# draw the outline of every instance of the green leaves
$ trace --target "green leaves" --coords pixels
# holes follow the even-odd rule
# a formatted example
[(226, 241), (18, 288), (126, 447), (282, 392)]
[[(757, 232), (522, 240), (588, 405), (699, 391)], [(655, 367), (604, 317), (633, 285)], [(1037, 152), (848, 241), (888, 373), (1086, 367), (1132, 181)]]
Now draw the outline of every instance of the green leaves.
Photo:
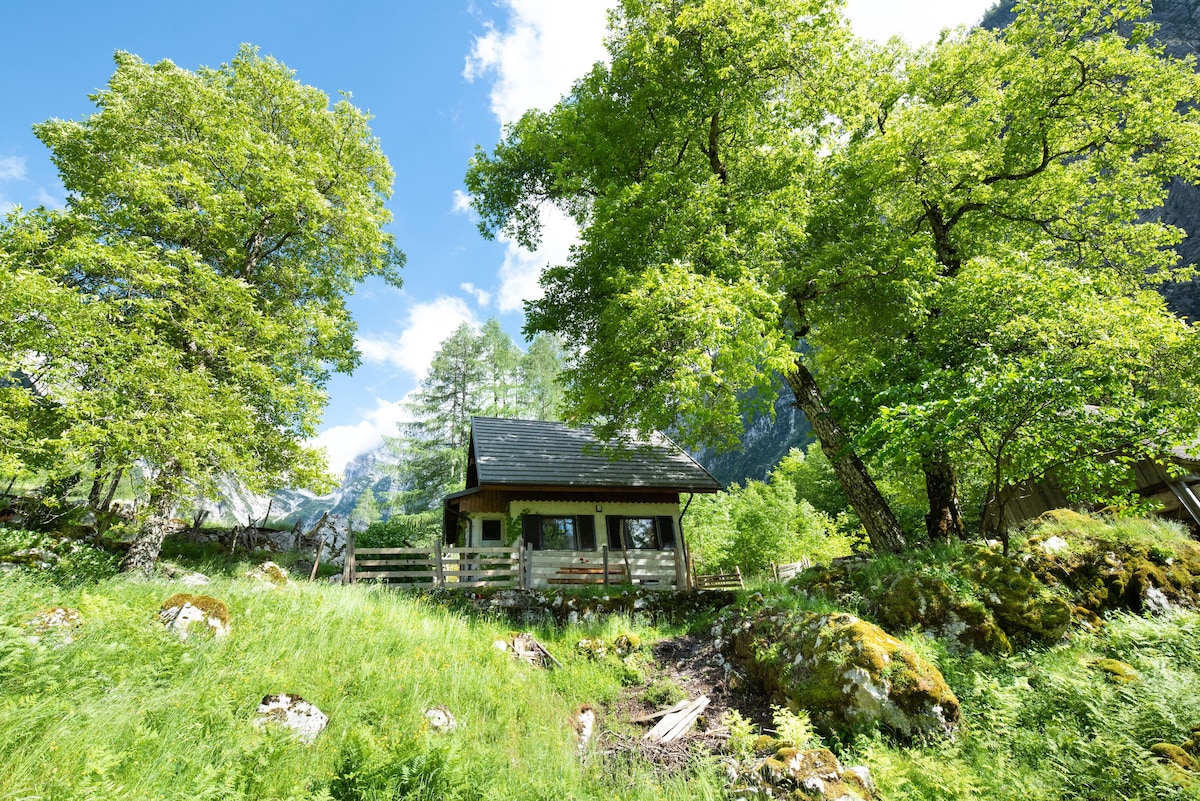
[[(365, 276), (378, 275), (394, 281), (403, 257), (382, 227), (391, 219), (383, 204), (391, 192), (392, 171), (367, 126), (368, 117), (344, 100), (331, 105), (324, 92), (297, 83), (289, 69), (245, 45), (228, 65), (190, 72), (165, 61), (152, 65), (120, 52), (107, 87), (93, 96), (98, 111), (80, 121), (50, 120), (34, 128), (48, 146), (69, 195), (67, 210), (15, 214), (0, 229), (0, 251), (15, 271), (6, 271), (0, 318), (4, 320), (2, 370), (36, 377), (36, 385), (0, 414), (0, 424), (18, 432), (24, 451), (15, 466), (31, 469), (52, 460), (66, 474), (86, 463), (97, 474), (139, 463), (151, 469), (171, 464), (155, 491), (177, 491), (188, 483), (207, 489), (218, 476), (233, 475), (253, 491), (287, 485), (321, 485), (323, 461), (301, 443), (314, 433), (325, 399), (324, 386), (331, 371), (350, 371), (359, 361), (345, 297)], [(36, 428), (33, 410), (53, 408), (52, 422)]]

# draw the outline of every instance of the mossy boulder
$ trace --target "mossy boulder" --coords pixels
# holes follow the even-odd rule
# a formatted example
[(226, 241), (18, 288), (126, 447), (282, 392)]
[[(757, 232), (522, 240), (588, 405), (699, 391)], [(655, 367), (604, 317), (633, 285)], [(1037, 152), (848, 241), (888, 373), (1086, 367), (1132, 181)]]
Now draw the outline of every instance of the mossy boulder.
[(985, 548), (966, 547), (961, 555), (941, 563), (931, 563), (916, 551), (893, 573), (880, 575), (880, 571), (865, 562), (848, 562), (804, 572), (791, 586), (805, 594), (819, 596), (837, 604), (851, 602), (888, 631), (902, 631), (917, 627), (958, 647), (993, 654), (1012, 654), (1015, 645), (1057, 642), (1064, 636), (1073, 618), (1071, 604), (1051, 591), (1034, 573), (1017, 560)]
[(275, 587), (280, 587), (288, 585), (290, 581), (287, 570), (273, 561), (266, 561), (246, 573), (246, 577), (263, 584)]
[(1197, 763), (1193, 756), (1178, 745), (1162, 742), (1151, 746), (1150, 751), (1157, 757), (1162, 760), (1186, 771), (1193, 772), (1197, 770)]
[(936, 668), (878, 626), (848, 614), (795, 613), (765, 608), (734, 627), (729, 647), (735, 660), (772, 696), (783, 703), (808, 710), (816, 726), (839, 737), (879, 728), (903, 740), (926, 736), (952, 734), (959, 724), (959, 703)]
[[(1018, 555), (1022, 563), (1044, 583), (1060, 586), (1069, 593), (1075, 604), (1096, 613), (1111, 611), (1129, 611), (1141, 614), (1163, 612), (1175, 607), (1200, 608), (1200, 545), (1162, 521), (1108, 520), (1061, 510), (1043, 516)], [(1067, 548), (1048, 550), (1045, 546), (1052, 539), (1068, 542)]]
[(1118, 684), (1130, 684), (1138, 681), (1140, 677), (1134, 668), (1126, 663), (1115, 659), (1097, 659), (1091, 665), (1101, 672), (1108, 680)]
[(888, 630), (902, 631), (918, 627), (939, 637), (960, 649), (971, 649), (990, 654), (1012, 654), (1013, 648), (1008, 638), (984, 604), (978, 600), (955, 592), (946, 581), (940, 578), (909, 573), (898, 576), (873, 605), (879, 623)]
[(815, 801), (827, 799), (842, 801), (873, 801), (876, 790), (866, 767), (844, 768), (832, 752), (826, 749), (799, 749), (789, 746), (782, 746), (766, 757), (737, 765), (730, 771), (733, 776), (732, 789), (737, 797), (748, 794), (752, 797), (790, 799), (794, 801)]
[(226, 603), (210, 596), (177, 593), (163, 602), (159, 612), (159, 620), (182, 640), (186, 640), (191, 633), (199, 632), (216, 637), (226, 636), (230, 629), (230, 617)]
[(45, 639), (55, 641), (57, 645), (64, 646), (72, 643), (74, 639), (74, 632), (82, 623), (82, 616), (79, 611), (68, 607), (59, 606), (41, 611), (30, 619), (26, 625), (27, 634), (32, 641), (39, 642)]
[(962, 575), (980, 587), (982, 603), (991, 611), (998, 623), (1010, 639), (1050, 644), (1060, 641), (1067, 631), (1072, 620), (1072, 606), (1065, 600), (1050, 593), (1035, 573), (1016, 560), (989, 549), (976, 548), (970, 550), (962, 562), (955, 567)]

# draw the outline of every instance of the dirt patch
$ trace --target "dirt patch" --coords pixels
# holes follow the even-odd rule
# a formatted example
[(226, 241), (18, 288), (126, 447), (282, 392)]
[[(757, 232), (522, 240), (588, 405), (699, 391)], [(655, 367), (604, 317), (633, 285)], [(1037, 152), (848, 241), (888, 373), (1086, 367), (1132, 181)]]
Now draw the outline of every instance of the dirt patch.
[[(617, 700), (603, 710), (604, 729), (597, 741), (597, 749), (607, 757), (635, 757), (654, 765), (663, 773), (675, 773), (686, 769), (698, 749), (713, 754), (724, 753), (729, 731), (721, 722), (726, 711), (733, 709), (768, 732), (772, 727), (770, 703), (768, 698), (719, 652), (712, 640), (703, 635), (689, 634), (657, 642), (651, 649), (654, 660), (645, 671), (646, 679), (644, 683), (626, 688)], [(670, 703), (651, 703), (655, 695), (654, 688), (677, 687), (678, 695), (693, 699), (706, 695), (711, 701), (694, 728), (678, 739), (668, 743), (651, 743), (641, 736), (653, 726), (654, 721), (632, 722)]]

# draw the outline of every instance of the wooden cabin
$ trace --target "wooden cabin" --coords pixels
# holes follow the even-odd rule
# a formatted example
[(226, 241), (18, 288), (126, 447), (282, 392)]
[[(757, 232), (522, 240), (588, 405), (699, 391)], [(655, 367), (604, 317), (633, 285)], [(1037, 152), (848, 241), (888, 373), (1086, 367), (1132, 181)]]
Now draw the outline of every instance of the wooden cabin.
[(474, 548), (517, 544), (524, 551), (526, 586), (626, 582), (666, 588), (688, 587), (687, 550), (684, 535), (687, 504), (695, 493), (715, 493), (722, 485), (669, 438), (659, 433), (647, 439), (598, 440), (591, 427), (540, 421), (477, 417), (472, 420), (465, 489), (444, 498), (443, 531), (447, 546)]
[[(1137, 493), (1156, 502), (1159, 516), (1180, 521), (1200, 534), (1200, 439), (1188, 446), (1175, 448), (1172, 452), (1169, 465), (1147, 460), (1137, 462), (1132, 469)], [(1033, 483), (1027, 483), (1009, 488), (1005, 509), (1005, 521), (1008, 527), (1014, 527), (1034, 518), (1049, 510), (1074, 506), (1054, 480), (1047, 479)]]

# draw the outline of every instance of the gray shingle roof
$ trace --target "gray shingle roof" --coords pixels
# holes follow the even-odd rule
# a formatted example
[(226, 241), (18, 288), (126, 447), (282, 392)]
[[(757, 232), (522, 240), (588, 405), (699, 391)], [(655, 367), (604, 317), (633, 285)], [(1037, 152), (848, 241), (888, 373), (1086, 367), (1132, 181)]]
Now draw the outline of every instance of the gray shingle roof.
[(627, 487), (698, 492), (714, 492), (721, 489), (720, 483), (666, 436), (657, 433), (648, 441), (638, 440), (614, 452), (596, 438), (590, 426), (571, 427), (563, 423), (483, 417), (472, 419), (472, 438), (478, 485)]

